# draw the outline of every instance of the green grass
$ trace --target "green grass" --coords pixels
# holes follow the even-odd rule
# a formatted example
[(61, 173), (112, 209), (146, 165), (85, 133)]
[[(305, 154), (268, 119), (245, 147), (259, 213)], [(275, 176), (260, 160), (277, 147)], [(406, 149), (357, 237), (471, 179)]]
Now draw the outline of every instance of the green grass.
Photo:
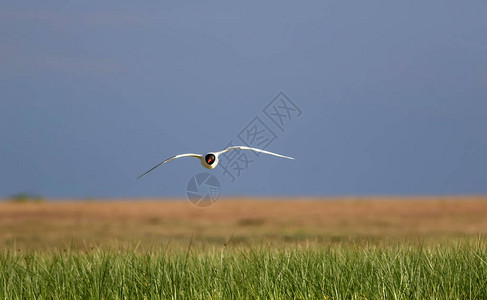
[(237, 248), (189, 247), (185, 249), (168, 247), (150, 251), (93, 249), (88, 251), (75, 250), (25, 253), (9, 250), (0, 255), (0, 298), (7, 299), (110, 299), (114, 298), (135, 299), (153, 298), (174, 299), (370, 299), (487, 299), (487, 248), (484, 240), (470, 241), (447, 242), (437, 245), (406, 244), (356, 245), (352, 243), (308, 246), (257, 246)]

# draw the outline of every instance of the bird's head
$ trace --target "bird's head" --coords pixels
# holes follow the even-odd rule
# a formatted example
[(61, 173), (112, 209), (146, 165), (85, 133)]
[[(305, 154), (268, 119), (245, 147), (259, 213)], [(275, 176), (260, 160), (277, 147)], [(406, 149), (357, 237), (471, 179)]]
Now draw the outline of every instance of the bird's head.
[(212, 166), (211, 165), (215, 163), (216, 159), (216, 156), (214, 154), (210, 153), (209, 153), (205, 155), (205, 161), (208, 165)]

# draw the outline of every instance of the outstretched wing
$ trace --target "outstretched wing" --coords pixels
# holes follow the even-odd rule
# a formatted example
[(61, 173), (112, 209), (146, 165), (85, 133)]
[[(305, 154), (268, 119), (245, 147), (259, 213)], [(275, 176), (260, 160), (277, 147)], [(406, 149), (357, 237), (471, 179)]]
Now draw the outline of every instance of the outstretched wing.
[(174, 159), (184, 157), (193, 157), (197, 158), (202, 159), (202, 156), (203, 155), (187, 153), (189, 154), (182, 154), (174, 156), (160, 163), (149, 170), (136, 178), (138, 179), (150, 172), (156, 168)]
[(217, 153), (220, 154), (234, 150), (250, 150), (263, 153), (266, 154), (274, 155), (275, 156), (290, 159), (294, 159), (294, 158), (282, 155), (267, 151), (255, 148), (248, 147), (244, 146), (233, 146), (219, 152)]

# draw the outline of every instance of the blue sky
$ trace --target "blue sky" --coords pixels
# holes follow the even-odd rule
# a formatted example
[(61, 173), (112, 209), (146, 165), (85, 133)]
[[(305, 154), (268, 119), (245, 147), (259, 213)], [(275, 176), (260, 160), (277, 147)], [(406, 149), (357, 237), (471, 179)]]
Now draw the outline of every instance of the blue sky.
[[(138, 180), (134, 179), (155, 164), (175, 154), (219, 150), (232, 141), (256, 116), (278, 137), (265, 149), (296, 157), (295, 162), (272, 157), (260, 157), (232, 182), (219, 168), (211, 171), (222, 183), (222, 195), (402, 195), (487, 194), (487, 22), (485, 1), (429, 1), (420, 3), (380, 1), (295, 1), (207, 2), (193, 1), (167, 3), (153, 2), (137, 3), (126, 1), (68, 3), (64, 1), (31, 2), (3, 1), (0, 5), (0, 198), (21, 192), (53, 197), (116, 197), (183, 196), (189, 177), (206, 170), (191, 158), (174, 161)], [(281, 90), (301, 111), (300, 116), (292, 116), (283, 132), (264, 114), (263, 109)]]

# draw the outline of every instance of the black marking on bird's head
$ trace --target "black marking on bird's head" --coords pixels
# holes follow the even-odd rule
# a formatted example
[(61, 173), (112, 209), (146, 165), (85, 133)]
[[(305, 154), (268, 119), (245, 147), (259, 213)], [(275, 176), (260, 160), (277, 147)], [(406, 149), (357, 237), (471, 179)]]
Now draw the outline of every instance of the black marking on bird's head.
[(216, 158), (214, 154), (210, 153), (205, 156), (205, 161), (208, 165), (212, 165), (215, 162)]

